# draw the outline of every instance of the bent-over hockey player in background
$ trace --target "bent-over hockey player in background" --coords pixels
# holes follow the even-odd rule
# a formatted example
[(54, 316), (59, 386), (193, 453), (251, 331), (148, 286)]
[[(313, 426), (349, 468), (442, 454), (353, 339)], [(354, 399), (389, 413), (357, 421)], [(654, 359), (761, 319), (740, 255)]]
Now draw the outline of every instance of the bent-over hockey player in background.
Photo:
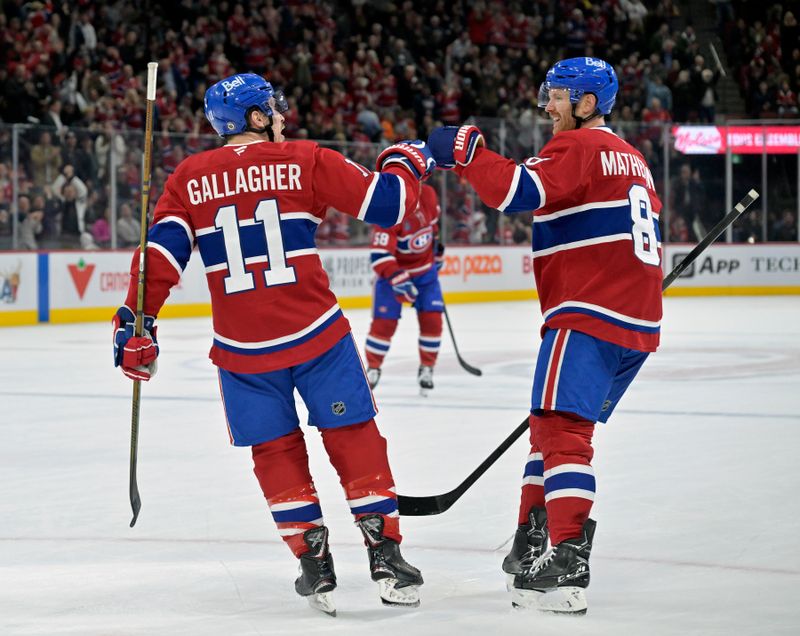
[(658, 214), (661, 208), (651, 174), (641, 154), (606, 127), (604, 119), (614, 106), (618, 85), (614, 69), (603, 60), (588, 57), (561, 60), (548, 71), (538, 101), (552, 119), (554, 136), (538, 155), (519, 165), (485, 148), (481, 133), (475, 126), (445, 127), (432, 130), (428, 143), (439, 167), (452, 168), (469, 181), (484, 203), (508, 214), (533, 210), (533, 239), (534, 273), (544, 319), (541, 344), (534, 374), (530, 423), (531, 450), (525, 467), (517, 530), (511, 552), (503, 562), (514, 604), (559, 613), (584, 613), (587, 607), (585, 590), (589, 582), (589, 557), (596, 523), (589, 517), (595, 494), (592, 439), (595, 422), (606, 422), (648, 355), (659, 344), (662, 276)]
[(418, 605), (421, 573), (403, 560), (395, 489), (384, 440), (374, 423), (376, 408), (350, 328), (331, 290), (315, 246), (315, 231), (329, 206), (367, 222), (389, 227), (399, 223), (417, 207), (419, 182), (435, 165), (423, 141), (392, 145), (379, 155), (376, 173), (310, 141), (285, 142), (282, 136), (286, 98), (257, 74), (242, 74), (226, 78), (208, 89), (205, 99), (205, 114), (226, 145), (185, 159), (169, 179), (155, 209), (153, 223), (148, 232), (144, 337), (132, 337), (137, 289), (138, 253), (134, 256), (131, 281), (126, 301), (114, 318), (115, 364), (133, 379), (148, 380), (154, 372), (157, 352), (155, 317), (184, 270), (196, 245), (203, 261), (211, 297), (214, 334), (210, 357), (216, 366), (232, 445), (251, 447), (255, 473), (281, 535), (301, 564), (294, 588), (316, 608), (335, 613), (331, 594), (337, 582), (319, 501), (309, 470), (307, 452), (292, 393), (296, 388), (309, 410), (309, 424), (317, 427), (367, 546), (372, 577), (385, 604)]
[(372, 267), (377, 277), (373, 290), (372, 320), (366, 341), (365, 350), (368, 366), (367, 374), (371, 387), (375, 388), (381, 376), (381, 368), (401, 316), (403, 302), (409, 303), (416, 309), (419, 326), (418, 346), (420, 363), (417, 379), (423, 396), (433, 388), (433, 372), (441, 342), (443, 301), (438, 272), (443, 256), (444, 247), (438, 240), (438, 224), (440, 208), (435, 188), (427, 184), (422, 184), (417, 209), (395, 228), (373, 228), (371, 242), (371, 257)]

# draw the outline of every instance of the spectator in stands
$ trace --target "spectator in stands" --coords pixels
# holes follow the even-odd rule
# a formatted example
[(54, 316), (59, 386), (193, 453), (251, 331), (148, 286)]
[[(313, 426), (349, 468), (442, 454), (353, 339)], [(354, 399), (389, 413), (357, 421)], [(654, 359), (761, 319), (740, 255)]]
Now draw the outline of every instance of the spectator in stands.
[(781, 80), (780, 85), (776, 93), (777, 112), (780, 117), (796, 117), (798, 114), (798, 102), (796, 93), (791, 88), (788, 79), (785, 75)]
[(52, 99), (49, 103), (47, 110), (40, 121), (42, 125), (51, 127), (55, 129), (55, 135), (62, 140), (67, 129), (62, 121), (61, 116), (62, 102), (58, 99)]
[(40, 188), (50, 183), (58, 176), (61, 165), (61, 153), (58, 146), (53, 145), (51, 132), (45, 130), (39, 134), (39, 143), (33, 146), (30, 153), (31, 171), (34, 186)]
[(23, 195), (19, 197), (19, 215), (20, 219), (19, 234), (19, 243), (20, 249), (27, 250), (37, 250), (39, 247), (37, 238), (43, 233), (43, 225), (44, 211), (43, 207), (35, 206), (31, 205), (27, 196)]
[(86, 216), (88, 192), (87, 186), (76, 176), (72, 165), (68, 164), (62, 168), (61, 173), (52, 184), (51, 188), (54, 196), (60, 203), (60, 224), (61, 228), (60, 235), (64, 241), (74, 247), (79, 244), (81, 235), (87, 232), (87, 221)]
[(702, 209), (705, 204), (705, 196), (704, 189), (699, 177), (699, 171), (692, 171), (690, 164), (684, 163), (680, 167), (678, 176), (674, 180), (670, 191), (672, 198), (671, 210), (684, 219), (688, 232), (688, 240), (695, 241), (706, 234), (699, 216)]
[(762, 80), (758, 83), (758, 87), (752, 98), (752, 114), (757, 117), (771, 117), (776, 112), (775, 107), (775, 95), (773, 91), (766, 80)]
[(141, 239), (141, 233), (140, 226), (138, 219), (134, 218), (131, 204), (124, 202), (119, 206), (119, 217), (117, 220), (117, 239), (119, 247), (129, 247), (138, 245)]
[(772, 222), (770, 228), (770, 233), (767, 240), (775, 241), (794, 242), (798, 240), (798, 229), (797, 218), (790, 208), (784, 208), (778, 216)]
[(716, 109), (716, 104), (718, 100), (716, 89), (716, 85), (719, 79), (719, 72), (704, 68), (701, 72), (701, 78), (699, 90), (700, 97), (699, 102), (699, 118), (700, 122), (711, 123), (715, 123)]
[(100, 216), (91, 224), (91, 233), (94, 243), (101, 248), (108, 248), (111, 243), (111, 230), (109, 222), (110, 211), (107, 207), (101, 216)]

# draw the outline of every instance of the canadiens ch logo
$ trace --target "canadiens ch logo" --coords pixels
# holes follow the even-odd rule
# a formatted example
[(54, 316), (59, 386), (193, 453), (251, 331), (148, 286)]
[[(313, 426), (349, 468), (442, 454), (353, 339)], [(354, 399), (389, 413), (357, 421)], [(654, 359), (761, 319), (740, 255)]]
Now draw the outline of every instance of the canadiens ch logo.
[(339, 402), (334, 402), (331, 406), (332, 411), (334, 415), (340, 416), (346, 413), (346, 407), (343, 401), (337, 401)]
[(92, 264), (88, 264), (81, 258), (77, 264), (69, 264), (68, 268), (75, 287), (80, 299), (83, 298), (94, 271), (96, 265)]
[(423, 253), (429, 246), (433, 239), (433, 233), (430, 227), (428, 227), (420, 231), (409, 239), (409, 248), (412, 253)]

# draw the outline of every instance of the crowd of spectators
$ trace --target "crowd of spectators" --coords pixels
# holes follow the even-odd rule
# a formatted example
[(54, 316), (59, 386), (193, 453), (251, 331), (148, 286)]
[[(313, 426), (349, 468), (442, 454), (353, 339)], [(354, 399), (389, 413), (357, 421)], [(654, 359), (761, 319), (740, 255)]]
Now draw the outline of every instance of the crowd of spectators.
[(717, 0), (718, 24), (730, 66), (735, 74), (746, 102), (747, 115), (757, 118), (798, 118), (798, 93), (800, 89), (800, 31), (797, 20), (800, 3), (793, 1), (773, 5), (766, 8), (760, 4), (743, 0)]
[[(152, 199), (156, 199), (167, 177), (184, 156), (218, 144), (202, 114), (202, 98), (208, 85), (236, 71), (260, 72), (286, 91), (290, 106), (285, 129), (288, 137), (320, 140), (369, 165), (379, 147), (401, 138), (425, 138), (434, 124), (457, 124), (471, 117), (506, 122), (513, 133), (506, 137), (505, 153), (521, 158), (532, 151), (538, 88), (550, 63), (563, 56), (599, 55), (616, 65), (621, 89), (612, 121), (641, 149), (657, 174), (663, 174), (661, 126), (669, 121), (714, 122), (719, 71), (705, 60), (697, 35), (672, 0), (531, 1), (469, 0), (399, 1), (195, 0), (155, 3), (148, 0), (5, 1), (0, 14), (0, 118), (2, 122), (38, 124), (22, 135), (17, 216), (27, 247), (107, 246), (114, 229), (120, 246), (136, 244), (146, 62), (160, 61)], [(758, 50), (746, 61), (763, 59), (770, 77), (776, 49), (785, 63), (800, 56), (791, 35), (793, 13), (776, 5), (743, 30), (738, 26), (753, 2), (718, 2), (721, 29), (731, 43), (743, 40)], [(451, 181), (447, 207), (449, 240), (525, 242), (531, 233), (525, 222), (498, 223), (496, 215), (477, 204), (467, 189)], [(10, 143), (0, 143), (0, 241), (11, 225)], [(334, 214), (318, 233), (322, 243), (341, 245), (355, 241), (350, 223)], [(797, 93), (797, 68), (774, 81)], [(0, 142), (9, 141), (9, 132), (0, 124)], [(490, 124), (486, 129), (491, 144), (496, 130)], [(110, 171), (117, 171), (112, 197)]]

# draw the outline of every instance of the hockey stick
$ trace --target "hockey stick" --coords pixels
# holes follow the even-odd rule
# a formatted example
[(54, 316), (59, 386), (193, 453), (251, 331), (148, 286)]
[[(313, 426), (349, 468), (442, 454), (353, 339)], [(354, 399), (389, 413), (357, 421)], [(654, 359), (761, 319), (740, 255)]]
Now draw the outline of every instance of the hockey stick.
[(463, 369), (469, 373), (476, 376), (481, 376), (482, 372), (481, 370), (468, 364), (462, 357), (459, 352), (456, 342), (453, 330), (446, 305), (443, 305), (444, 314), (455, 352), (458, 360)]
[[(156, 79), (158, 64), (151, 61), (148, 65), (147, 93), (145, 133), (142, 178), (139, 257), (139, 265), (137, 287), (137, 301), (134, 331), (136, 337), (142, 337), (144, 323), (145, 263), (145, 255), (147, 244), (147, 233), (151, 170), (153, 114), (156, 92)], [(130, 463), (129, 488), (129, 496), (133, 514), (129, 527), (135, 526), (141, 507), (141, 500), (138, 488), (137, 476), (138, 439), (141, 392), (141, 381), (133, 380)]]
[[(496, 461), (529, 427), (529, 421), (527, 416), (510, 435), (456, 488), (444, 494), (418, 497), (398, 495), (398, 504), (399, 514), (405, 516), (423, 516), (439, 514), (449, 509)], [(720, 221), (710, 231), (664, 279), (662, 285), (662, 292), (666, 290), (694, 260), (740, 216), (760, 195), (752, 188), (745, 197)]]

